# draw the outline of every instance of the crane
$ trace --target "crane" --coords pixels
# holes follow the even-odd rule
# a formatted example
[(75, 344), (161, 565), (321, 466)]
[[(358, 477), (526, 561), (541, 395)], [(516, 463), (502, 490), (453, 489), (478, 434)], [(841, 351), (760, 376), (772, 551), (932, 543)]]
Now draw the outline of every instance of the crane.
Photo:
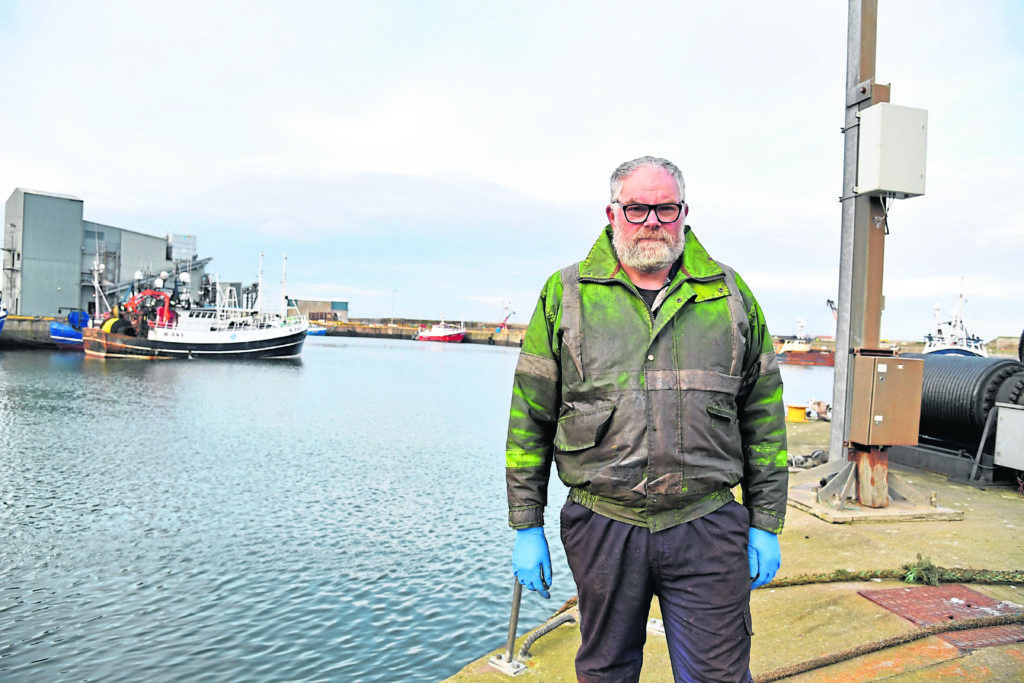
[(504, 318), (499, 325), (495, 328), (495, 332), (499, 334), (507, 329), (507, 323), (509, 319), (515, 312), (511, 310), (510, 303), (512, 302), (507, 302), (504, 306), (504, 310), (506, 314)]

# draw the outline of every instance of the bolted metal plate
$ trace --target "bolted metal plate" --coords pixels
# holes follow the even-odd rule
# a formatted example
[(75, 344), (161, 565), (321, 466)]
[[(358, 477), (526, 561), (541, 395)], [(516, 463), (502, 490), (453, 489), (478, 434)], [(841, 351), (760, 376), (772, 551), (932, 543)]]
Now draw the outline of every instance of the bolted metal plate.
[[(930, 586), (876, 590), (863, 590), (858, 593), (871, 601), (920, 626), (929, 626), (953, 620), (1010, 614), (1018, 612), (1020, 607), (998, 601), (958, 584), (950, 584), (936, 587)], [(1024, 641), (1024, 625), (1003, 626), (946, 633), (937, 636), (962, 649), (970, 649)]]
[(516, 676), (526, 671), (526, 665), (519, 661), (513, 656), (509, 658), (507, 653), (492, 656), (489, 660), (489, 665), (503, 673), (510, 676)]

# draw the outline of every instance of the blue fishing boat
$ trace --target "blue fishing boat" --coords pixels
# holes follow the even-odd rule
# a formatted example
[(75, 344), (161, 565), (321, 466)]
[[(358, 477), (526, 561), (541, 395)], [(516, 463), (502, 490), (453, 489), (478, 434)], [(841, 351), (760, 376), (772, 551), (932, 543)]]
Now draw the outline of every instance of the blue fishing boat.
[(55, 343), (59, 349), (79, 351), (83, 350), (83, 343), (82, 328), (89, 326), (90, 318), (87, 312), (75, 309), (69, 312), (65, 320), (57, 320), (50, 323), (49, 332), (51, 341)]
[(311, 323), (307, 331), (307, 336), (325, 336), (327, 333), (327, 328), (322, 326), (313, 324)]

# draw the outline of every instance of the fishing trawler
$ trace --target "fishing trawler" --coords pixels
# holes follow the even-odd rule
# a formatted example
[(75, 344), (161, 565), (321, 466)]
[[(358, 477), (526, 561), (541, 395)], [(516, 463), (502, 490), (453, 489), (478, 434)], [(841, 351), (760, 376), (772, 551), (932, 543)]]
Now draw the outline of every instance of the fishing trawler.
[(963, 308), (965, 301), (962, 292), (949, 320), (941, 320), (940, 305), (935, 305), (935, 323), (932, 332), (925, 336), (925, 346), (921, 353), (931, 354), (987, 357), (988, 353), (981, 338), (968, 332), (963, 321)]
[[(111, 308), (111, 313), (100, 326), (82, 329), (85, 354), (92, 357), (151, 359), (182, 358), (249, 359), (262, 358), (294, 358), (300, 356), (309, 326), (308, 320), (302, 315), (288, 315), (287, 296), (282, 312), (276, 313), (263, 311), (258, 302), (250, 308), (239, 306), (232, 288), (223, 296), (218, 287), (217, 303), (212, 306), (202, 306), (193, 301), (188, 290), (188, 272), (176, 276), (174, 291), (169, 293), (163, 289), (163, 278), (155, 278), (152, 287), (135, 294), (124, 303)], [(257, 292), (262, 292), (262, 266)]]
[(461, 343), (464, 339), (466, 332), (466, 328), (462, 325), (454, 325), (441, 320), (440, 322), (429, 326), (425, 325), (421, 325), (418, 330), (415, 339), (419, 341), (435, 341), (442, 342)]
[(785, 364), (823, 366), (834, 367), (835, 361), (834, 349), (812, 346), (811, 340), (804, 334), (805, 324), (803, 320), (798, 320), (798, 333), (796, 337), (784, 339), (774, 342), (774, 348), (778, 364)]

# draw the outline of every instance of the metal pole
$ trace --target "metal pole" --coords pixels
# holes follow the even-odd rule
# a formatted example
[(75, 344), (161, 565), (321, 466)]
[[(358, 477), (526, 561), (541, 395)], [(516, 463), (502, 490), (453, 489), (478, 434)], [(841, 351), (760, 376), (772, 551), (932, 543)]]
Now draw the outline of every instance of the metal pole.
[(511, 663), (513, 655), (517, 629), (520, 607), (522, 591), (522, 586), (517, 579), (515, 581), (514, 593), (509, 627), (506, 651), (506, 661)]
[(526, 671), (526, 666), (515, 658), (514, 650), (522, 592), (522, 586), (517, 579), (514, 579), (514, 593), (505, 654), (491, 657), (488, 664), (509, 676), (515, 676)]
[(878, 102), (888, 101), (890, 87), (874, 83), (877, 16), (877, 0), (849, 0), (846, 91), (846, 107), (844, 121), (844, 168), (841, 200), (842, 210), (839, 285), (836, 315), (837, 321), (833, 401), (833, 420), (830, 438), (829, 461), (847, 460), (846, 444), (849, 433), (850, 404), (853, 391), (851, 365), (853, 349), (878, 346), (882, 301), (881, 274), (884, 251), (884, 224), (879, 198), (855, 195), (858, 164), (859, 129), (859, 111)]

